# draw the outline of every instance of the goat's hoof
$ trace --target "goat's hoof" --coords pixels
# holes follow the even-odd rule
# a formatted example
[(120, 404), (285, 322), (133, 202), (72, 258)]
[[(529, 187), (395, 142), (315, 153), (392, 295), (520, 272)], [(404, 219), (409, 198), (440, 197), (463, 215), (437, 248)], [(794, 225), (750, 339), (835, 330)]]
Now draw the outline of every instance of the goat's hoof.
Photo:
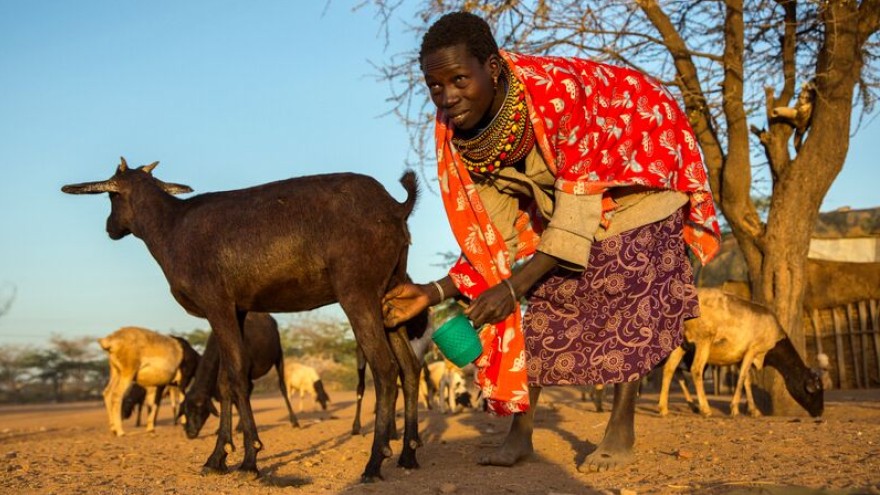
[(379, 481), (384, 481), (384, 477), (381, 474), (369, 475), (366, 473), (364, 473), (361, 478), (361, 483), (367, 484), (369, 483), (373, 483)]
[(228, 473), (228, 469), (225, 464), (217, 465), (209, 465), (207, 464), (202, 467), (201, 474), (204, 476), (220, 475), (224, 475)]
[(401, 455), (398, 461), (398, 467), (409, 470), (414, 469), (419, 469), (420, 466), (414, 454), (413, 455), (407, 456)]
[(236, 476), (241, 479), (246, 480), (253, 480), (260, 479), (261, 475), (258, 469), (254, 465), (253, 467), (247, 466), (249, 467), (240, 466), (235, 472)]
[(755, 409), (749, 412), (750, 416), (754, 418), (761, 417), (762, 415), (762, 414), (759, 410)]

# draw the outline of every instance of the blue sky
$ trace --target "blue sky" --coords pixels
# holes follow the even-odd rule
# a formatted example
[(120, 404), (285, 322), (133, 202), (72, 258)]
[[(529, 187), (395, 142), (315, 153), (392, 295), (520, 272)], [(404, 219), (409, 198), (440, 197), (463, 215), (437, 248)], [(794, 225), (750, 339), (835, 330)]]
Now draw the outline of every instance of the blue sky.
[[(0, 0), (0, 299), (14, 286), (18, 294), (9, 312), (0, 319), (0, 343), (43, 345), (52, 333), (67, 337), (104, 335), (124, 325), (138, 325), (166, 332), (207, 328), (206, 321), (188, 316), (171, 297), (164, 275), (138, 238), (110, 241), (103, 228), (110, 206), (106, 196), (71, 196), (60, 193), (61, 185), (108, 178), (123, 155), (131, 166), (161, 161), (154, 174), (163, 180), (188, 184), (198, 193), (239, 188), (288, 177), (338, 171), (360, 172), (376, 177), (398, 200), (405, 196), (398, 180), (410, 155), (405, 127), (393, 116), (384, 115), (389, 109), (387, 84), (376, 80), (371, 62), (379, 64), (396, 53), (415, 47), (419, 40), (398, 25), (387, 44), (371, 11), (350, 9), (355, 2), (128, 1)], [(824, 211), (846, 205), (858, 208), (880, 206), (876, 165), (880, 123), (874, 120), (853, 140), (847, 165), (826, 198)], [(409, 226), (413, 233), (409, 270), (418, 282), (444, 275), (437, 253), (456, 250), (437, 195), (425, 188)]]

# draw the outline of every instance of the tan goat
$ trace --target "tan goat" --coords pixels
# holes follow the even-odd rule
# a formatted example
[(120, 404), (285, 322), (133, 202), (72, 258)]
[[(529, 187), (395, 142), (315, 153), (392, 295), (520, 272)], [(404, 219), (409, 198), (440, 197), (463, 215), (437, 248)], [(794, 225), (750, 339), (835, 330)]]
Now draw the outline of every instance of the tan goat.
[[(782, 329), (773, 313), (768, 308), (717, 289), (698, 289), (701, 317), (685, 321), (685, 338), (696, 346), (694, 361), (691, 369), (699, 403), (699, 412), (705, 416), (711, 415), (703, 384), (703, 371), (708, 363), (722, 366), (740, 364), (739, 378), (731, 401), (730, 416), (738, 416), (741, 393), (745, 387), (749, 413), (753, 416), (760, 416), (752, 395), (750, 372), (752, 366), (760, 370), (765, 363), (779, 370), (792, 397), (814, 417), (821, 415), (823, 408), (823, 393), (821, 380), (817, 372), (807, 367)], [(685, 353), (684, 347), (679, 347), (669, 357), (663, 369), (663, 378), (659, 401), (659, 413), (664, 416), (668, 414), (668, 399), (669, 387), (675, 370)]]
[[(119, 436), (124, 435), (121, 417), (123, 396), (134, 382), (147, 389), (147, 397), (155, 397), (155, 389), (160, 386), (175, 385), (181, 389), (185, 389), (197, 366), (199, 356), (186, 340), (176, 337), (166, 336), (150, 330), (136, 327), (124, 327), (97, 341), (107, 353), (110, 370), (110, 379), (103, 393), (104, 401), (108, 416), (111, 432)], [(158, 407), (148, 407), (147, 431), (153, 431)]]
[(455, 413), (461, 410), (462, 405), (457, 400), (459, 396), (467, 391), (465, 376), (464, 372), (447, 359), (430, 363), (427, 367), (428, 373), (420, 383), (420, 396), (425, 399), (426, 405), (435, 403), (428, 391), (426, 380), (430, 380), (439, 397), (441, 412), (450, 412)]
[(284, 373), (288, 399), (292, 405), (294, 401), (294, 394), (299, 391), (300, 401), (299, 413), (304, 410), (304, 400), (306, 395), (315, 397), (315, 409), (317, 409), (317, 404), (320, 403), (322, 410), (326, 410), (329, 397), (324, 389), (322, 381), (316, 370), (312, 367), (298, 363), (289, 358), (284, 361)]

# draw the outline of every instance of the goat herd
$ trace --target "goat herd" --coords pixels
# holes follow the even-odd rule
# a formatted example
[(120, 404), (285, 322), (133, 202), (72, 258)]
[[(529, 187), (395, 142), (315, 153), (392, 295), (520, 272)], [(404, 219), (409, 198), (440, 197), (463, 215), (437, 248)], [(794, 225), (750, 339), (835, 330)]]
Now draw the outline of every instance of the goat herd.
[[(249, 399), (253, 381), (275, 367), (293, 426), (298, 423), (288, 398), (300, 377), (326, 401), (319, 379), (294, 363), (285, 364), (275, 322), (267, 313), (299, 312), (338, 302), (349, 320), (358, 345), (359, 368), (358, 407), (353, 430), (358, 432), (364, 368), (370, 365), (376, 391), (375, 430), (370, 454), (361, 481), (380, 480), (382, 461), (391, 456), (390, 439), (395, 430), (394, 407), (400, 378), (404, 401), (404, 438), (398, 464), (406, 469), (418, 467), (415, 452), (420, 445), (417, 410), (423, 348), (412, 340), (425, 334), (426, 315), (393, 329), (383, 327), (380, 300), (388, 289), (406, 280), (407, 253), (410, 242), (407, 220), (418, 198), (415, 173), (407, 170), (399, 180), (408, 194), (403, 204), (396, 201), (374, 178), (350, 173), (327, 174), (284, 180), (239, 190), (203, 194), (181, 199), (173, 195), (192, 191), (188, 186), (164, 182), (151, 175), (158, 162), (130, 169), (123, 158), (112, 177), (103, 181), (66, 185), (61, 190), (72, 194), (110, 193), (111, 209), (105, 229), (114, 241), (131, 233), (142, 240), (162, 269), (175, 299), (190, 314), (207, 319), (213, 332), (201, 358), (185, 340), (135, 328), (123, 328), (99, 341), (109, 355), (111, 374), (104, 396), (112, 433), (122, 435), (123, 396), (134, 382), (142, 386), (148, 407), (160, 393), (159, 387), (172, 385), (186, 392), (179, 412), (189, 438), (197, 435), (218, 400), (220, 421), (215, 447), (203, 466), (208, 471), (227, 472), (226, 455), (232, 448), (232, 406), (238, 410), (245, 452), (238, 470), (257, 474), (257, 453), (262, 449)], [(700, 294), (703, 317), (686, 325), (686, 338), (697, 346), (693, 367), (701, 413), (709, 413), (701, 378), (704, 365), (742, 363), (731, 412), (736, 412), (741, 388), (746, 390), (750, 413), (757, 414), (748, 384), (750, 366), (770, 365), (779, 369), (792, 396), (814, 417), (822, 413), (822, 387), (818, 374), (806, 367), (768, 310), (746, 301), (709, 291)], [(665, 366), (660, 411), (665, 414), (668, 385), (684, 350), (675, 351)], [(148, 429), (153, 427), (156, 408), (148, 408)], [(447, 381), (446, 385), (456, 391), (461, 384)], [(455, 408), (454, 399), (445, 406)]]

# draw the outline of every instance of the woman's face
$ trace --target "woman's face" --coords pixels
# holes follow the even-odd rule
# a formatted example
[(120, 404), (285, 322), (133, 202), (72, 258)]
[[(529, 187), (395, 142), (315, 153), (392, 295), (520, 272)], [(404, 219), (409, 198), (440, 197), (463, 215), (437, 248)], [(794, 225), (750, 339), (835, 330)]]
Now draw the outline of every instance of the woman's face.
[(476, 57), (471, 56), (464, 44), (443, 48), (424, 56), (421, 65), (432, 101), (448, 118), (458, 130), (468, 131), (480, 128), (487, 124), (499, 109), (504, 98), (496, 98), (495, 81), (500, 74), (501, 62), (497, 55), (490, 56), (485, 63), (480, 63)]

